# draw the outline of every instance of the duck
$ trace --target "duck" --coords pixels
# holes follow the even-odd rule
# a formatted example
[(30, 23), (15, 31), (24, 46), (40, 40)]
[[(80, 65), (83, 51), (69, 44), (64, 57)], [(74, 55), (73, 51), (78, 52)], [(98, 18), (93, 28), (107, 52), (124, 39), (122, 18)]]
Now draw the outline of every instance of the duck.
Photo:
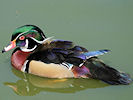
[(114, 68), (113, 68), (106, 64), (100, 59), (99, 60), (98, 56), (103, 55), (111, 51), (107, 49), (105, 49), (94, 51), (89, 51), (85, 48), (81, 46), (75, 45), (72, 41), (66, 40), (57, 39), (53, 39), (53, 37), (46, 37), (44, 33), (38, 26), (34, 25), (24, 25), (17, 28), (16, 29), (13, 33), (11, 39), (11, 41), (8, 46), (4, 47), (2, 51), (2, 53), (6, 52), (12, 49), (14, 49), (14, 50), (11, 55), (11, 65), (16, 69), (25, 73), (27, 73), (35, 75), (40, 77), (55, 78), (63, 79), (70, 78), (90, 78), (103, 81), (104, 82), (108, 84), (115, 85), (127, 85), (131, 83), (132, 79), (129, 74), (119, 71)]

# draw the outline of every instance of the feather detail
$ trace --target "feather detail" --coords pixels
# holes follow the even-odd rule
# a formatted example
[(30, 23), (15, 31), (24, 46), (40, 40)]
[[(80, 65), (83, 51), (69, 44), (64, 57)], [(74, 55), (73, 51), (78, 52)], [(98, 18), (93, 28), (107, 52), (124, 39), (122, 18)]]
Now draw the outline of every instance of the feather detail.
[(50, 37), (49, 37), (43, 40), (44, 41), (39, 41), (32, 37), (29, 37), (38, 43), (43, 44), (44, 44), (52, 40), (53, 37), (54, 39), (54, 36)]
[(70, 71), (74, 65), (66, 62), (64, 62), (60, 65), (66, 66)]
[(59, 48), (53, 48), (52, 51), (53, 52), (65, 54), (67, 55), (70, 54), (71, 51), (70, 50), (66, 50)]
[(86, 57), (86, 59), (90, 59), (89, 58), (97, 56), (102, 55), (106, 53), (110, 52), (110, 50), (105, 50), (107, 49), (104, 50), (92, 51), (91, 52), (83, 53)]
[(56, 48), (69, 49), (73, 48), (74, 44), (73, 46), (73, 42), (69, 41), (61, 40), (53, 40), (53, 42), (52, 40), (50, 44), (52, 48)]
[(111, 50), (99, 50), (97, 51), (86, 52), (84, 53), (78, 54), (76, 55), (75, 53), (75, 57), (85, 60), (91, 58), (91, 57), (95, 57), (101, 55), (102, 55), (109, 52)]

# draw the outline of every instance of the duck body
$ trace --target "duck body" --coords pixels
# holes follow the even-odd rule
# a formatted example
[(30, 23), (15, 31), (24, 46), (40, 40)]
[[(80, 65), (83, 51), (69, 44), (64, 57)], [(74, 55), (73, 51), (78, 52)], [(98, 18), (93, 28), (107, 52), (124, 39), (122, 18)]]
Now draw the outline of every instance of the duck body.
[(115, 85), (122, 84), (128, 84), (132, 82), (132, 80), (128, 74), (120, 72), (113, 68), (103, 63), (97, 56), (102, 55), (109, 52), (109, 50), (88, 51), (86, 48), (79, 46), (74, 45), (74, 43), (70, 41), (60, 40), (54, 40), (50, 38), (46, 38), (42, 31), (36, 26), (32, 25), (24, 25), (24, 26), (17, 28), (12, 36), (11, 42), (10, 45), (4, 48), (3, 52), (9, 51), (9, 50), (14, 48), (17, 47), (13, 52), (11, 58), (11, 62), (12, 66), (18, 70), (43, 77), (54, 78), (92, 78), (101, 80), (109, 84)]
[[(24, 52), (19, 48), (15, 49), (11, 57), (11, 62), (12, 64), (15, 68), (24, 72), (35, 74), (39, 76), (45, 77), (56, 78), (66, 78), (75, 77), (77, 78), (82, 77), (87, 78), (89, 74), (89, 69), (86, 67), (85, 66), (81, 66), (79, 67), (80, 64), (84, 62), (84, 59), (80, 59), (82, 58), (82, 54), (81, 57), (76, 57), (79, 55), (84, 52), (88, 52), (85, 48), (77, 46), (73, 46), (73, 43), (69, 41), (59, 40), (50, 40), (52, 41), (47, 41), (47, 42), (39, 46), (38, 47), (34, 52)], [(44, 70), (41, 74), (41, 71), (40, 70)], [(59, 44), (61, 45), (56, 45)], [(30, 67), (31, 66), (33, 67)], [(46, 71), (47, 70), (49, 71)]]

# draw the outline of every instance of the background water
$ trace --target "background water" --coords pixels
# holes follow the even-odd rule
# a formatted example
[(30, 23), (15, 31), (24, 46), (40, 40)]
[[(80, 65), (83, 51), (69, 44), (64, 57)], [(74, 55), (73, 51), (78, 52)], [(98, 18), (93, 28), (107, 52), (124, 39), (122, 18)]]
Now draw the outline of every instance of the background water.
[[(81, 45), (85, 47), (90, 50), (109, 49), (113, 52), (100, 57), (102, 59), (108, 64), (118, 69), (129, 73), (133, 78), (133, 64), (132, 66), (133, 58), (132, 60), (133, 54), (133, 0), (0, 0), (0, 47), (1, 49), (9, 43), (11, 35), (15, 28), (27, 24), (34, 24), (38, 26), (45, 31), (47, 36), (55, 36), (55, 38), (61, 39), (70, 40), (74, 41), (77, 45)], [(77, 79), (71, 79), (67, 80), (63, 79), (62, 80), (54, 79), (41, 78), (31, 75), (24, 74), (12, 68), (10, 64), (10, 56), (12, 51), (4, 54), (0, 54), (0, 100), (54, 100), (102, 100), (132, 100), (133, 96), (133, 84), (125, 86), (121, 85), (119, 86), (115, 86), (107, 85), (100, 81), (95, 80)]]

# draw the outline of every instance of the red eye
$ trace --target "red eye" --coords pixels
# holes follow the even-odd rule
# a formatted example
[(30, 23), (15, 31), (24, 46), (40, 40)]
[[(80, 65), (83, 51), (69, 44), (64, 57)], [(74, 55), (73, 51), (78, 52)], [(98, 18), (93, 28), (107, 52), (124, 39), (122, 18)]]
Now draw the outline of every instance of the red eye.
[(25, 38), (25, 36), (21, 36), (20, 38), (19, 36), (19, 40), (24, 40)]

